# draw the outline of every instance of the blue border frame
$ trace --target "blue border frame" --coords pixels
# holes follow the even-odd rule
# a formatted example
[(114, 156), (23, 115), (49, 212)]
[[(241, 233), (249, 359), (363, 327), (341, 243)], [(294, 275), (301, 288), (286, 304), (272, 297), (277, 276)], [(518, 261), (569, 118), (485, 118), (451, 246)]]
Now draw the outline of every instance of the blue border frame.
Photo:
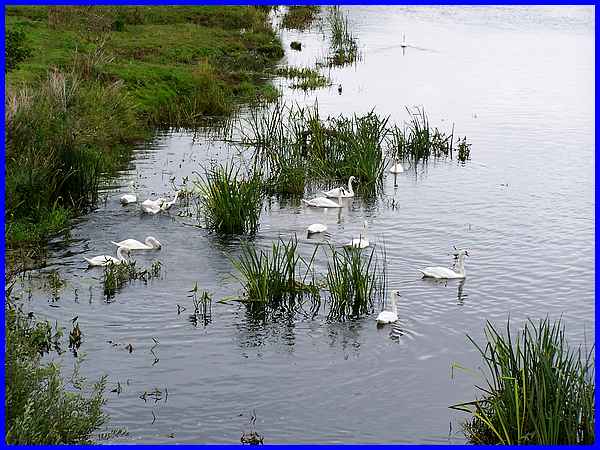
[[(375, 2), (348, 0), (339, 3), (328, 1), (317, 2), (313, 1), (263, 1), (251, 2), (240, 0), (218, 1), (210, 0), (203, 2), (179, 0), (163, 1), (128, 1), (124, 0), (100, 1), (69, 1), (51, 0), (43, 2), (43, 5), (104, 5), (108, 4), (121, 5), (191, 5), (195, 4), (208, 5), (246, 5), (250, 4), (277, 5), (311, 4), (320, 5), (333, 5), (337, 4), (350, 5), (380, 4), (397, 5), (465, 5), (471, 6), (482, 5), (596, 5), (596, 2), (563, 2), (554, 0), (548, 1), (519, 1), (505, 0), (498, 2), (489, 1), (466, 2), (443, 0), (437, 2), (427, 1), (414, 1), (410, 2), (388, 1)], [(342, 445), (364, 448), (396, 448), (400, 445), (381, 445), (341, 444), (339, 445), (319, 445), (320, 448), (336, 448)], [(6, 17), (6, 6), (29, 5), (35, 4), (35, 1), (2, 1), (3, 16)], [(25, 448), (74, 448), (85, 447), (98, 448), (95, 446), (55, 445), (45, 445), (41, 446), (18, 446)], [(2, 369), (1, 378), (3, 388), (1, 408), (3, 418), (5, 414), (5, 371)], [(2, 220), (5, 225), (5, 183), (2, 182), (0, 201), (3, 213)], [(5, 23), (3, 19), (1, 26), (3, 50), (0, 59), (4, 67), (5, 60)], [(306, 448), (314, 446), (309, 444), (293, 445), (274, 444), (270, 446), (278, 448)], [(595, 221), (595, 253), (594, 258), (596, 262), (600, 244), (598, 237), (598, 226)], [(224, 445), (207, 444), (202, 447), (225, 449), (230, 448), (237, 448), (240, 444)], [(0, 423), (2, 446), (5, 447), (5, 422), (3, 419)], [(439, 448), (441, 445), (404, 445), (401, 447), (430, 448)], [(598, 34), (599, 26), (599, 9), (595, 7), (595, 33)], [(598, 311), (596, 307), (595, 314), (595, 342), (598, 342)], [(597, 185), (595, 185), (595, 211), (594, 221), (600, 209), (597, 202)], [(177, 448), (193, 448), (198, 447), (202, 444), (181, 444)], [(5, 103), (2, 101), (2, 124), (5, 131)], [(595, 120), (597, 125), (598, 96), (596, 92), (595, 103)], [(5, 328), (1, 327), (0, 334), (5, 349)], [(598, 174), (599, 162), (595, 150), (595, 173)], [(131, 448), (131, 444), (123, 445), (115, 444), (111, 448)], [(3, 164), (0, 173), (2, 181), (5, 179), (5, 164)], [(5, 237), (3, 234), (0, 245), (5, 255)], [(597, 291), (600, 278), (595, 272), (595, 291)], [(595, 394), (596, 408), (597, 413), (599, 394), (597, 388)], [(5, 143), (3, 139), (2, 146), (2, 156), (5, 161)], [(595, 145), (597, 150), (598, 130), (596, 125), (595, 134)], [(135, 446), (156, 448), (156, 445), (139, 444)], [(5, 366), (5, 353), (1, 351), (2, 366)], [(598, 57), (598, 49), (596, 45), (595, 50), (595, 60), (597, 65)], [(5, 87), (5, 72), (2, 70), (2, 82)], [(174, 447), (175, 445), (164, 444), (157, 447)], [(497, 448), (494, 446), (477, 446), (477, 448)], [(3, 307), (1, 314), (4, 322), (5, 316), (5, 310)], [(465, 444), (451, 447), (473, 447)], [(595, 351), (595, 358), (599, 352), (596, 346)], [(5, 286), (5, 280), (3, 276), (1, 284)], [(596, 436), (598, 433), (598, 426), (596, 422)], [(4, 257), (2, 263), (3, 268), (5, 264)], [(570, 446), (559, 446), (564, 449)], [(600, 447), (597, 443), (592, 447)], [(597, 86), (597, 71), (595, 77)]]

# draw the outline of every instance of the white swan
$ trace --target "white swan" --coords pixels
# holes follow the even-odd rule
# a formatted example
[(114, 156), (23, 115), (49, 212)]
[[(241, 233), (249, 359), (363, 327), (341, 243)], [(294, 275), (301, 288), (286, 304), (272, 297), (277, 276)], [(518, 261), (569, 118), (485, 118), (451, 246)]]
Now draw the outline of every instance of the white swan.
[(123, 247), (129, 250), (144, 250), (161, 249), (161, 243), (155, 238), (151, 236), (148, 236), (143, 243), (134, 239), (128, 239), (117, 242), (111, 241), (111, 243), (119, 247)]
[(120, 264), (127, 261), (130, 253), (129, 249), (123, 247), (119, 247), (116, 252), (117, 258), (107, 255), (102, 255), (94, 257), (89, 259), (84, 257), (84, 258), (88, 263), (89, 266), (106, 266), (112, 263), (116, 264)]
[(307, 227), (308, 235), (325, 232), (327, 230), (327, 226), (323, 224), (317, 223), (313, 224), (311, 224), (308, 228)]
[(409, 45), (406, 42), (405, 35), (403, 32), (403, 39), (401, 44), (399, 45), (403, 48), (407, 47)]
[(177, 191), (173, 200), (171, 201), (167, 201), (165, 200), (162, 204), (160, 208), (163, 211), (170, 209), (177, 200), (180, 193), (180, 191)]
[(467, 250), (460, 250), (457, 254), (458, 260), (454, 267), (454, 270), (449, 268), (443, 267), (427, 267), (423, 269), (418, 269), (423, 275), (423, 277), (430, 277), (440, 279), (461, 279), (466, 277), (466, 274), (464, 266), (464, 260), (465, 256), (469, 256)]
[(403, 167), (399, 162), (400, 161), (396, 160), (394, 165), (392, 165), (389, 171), (396, 174), (398, 173), (402, 173), (404, 172), (404, 168)]
[(343, 198), (352, 198), (355, 194), (353, 190), (352, 183), (355, 179), (355, 176), (351, 176), (348, 181), (348, 188), (343, 187), (335, 188), (325, 192), (323, 192), (326, 197), (333, 198), (339, 198), (340, 196)]
[(137, 196), (134, 189), (134, 182), (132, 181), (131, 180), (129, 184), (130, 188), (130, 192), (132, 192), (128, 194), (124, 194), (124, 195), (120, 197), (120, 202), (122, 205), (126, 205), (130, 203), (136, 203), (137, 201)]
[(396, 304), (396, 296), (400, 296), (400, 292), (396, 290), (392, 291), (390, 300), (391, 304), (390, 310), (385, 310), (380, 312), (376, 319), (378, 325), (393, 323), (398, 321), (397, 309)]
[(363, 229), (364, 229), (363, 233), (357, 238), (354, 238), (349, 242), (344, 245), (345, 247), (349, 247), (362, 249), (368, 247), (369, 247), (370, 243), (367, 237), (368, 225), (366, 221), (364, 221)]
[(165, 199), (161, 197), (160, 197), (155, 200), (148, 199), (141, 203), (141, 208), (143, 212), (151, 214), (156, 214), (161, 211), (162, 206), (165, 201)]
[(302, 202), (308, 206), (312, 207), (327, 208), (343, 208), (342, 200), (342, 196), (340, 194), (338, 197), (338, 202), (333, 201), (325, 197), (317, 197), (313, 199), (307, 200), (302, 198)]

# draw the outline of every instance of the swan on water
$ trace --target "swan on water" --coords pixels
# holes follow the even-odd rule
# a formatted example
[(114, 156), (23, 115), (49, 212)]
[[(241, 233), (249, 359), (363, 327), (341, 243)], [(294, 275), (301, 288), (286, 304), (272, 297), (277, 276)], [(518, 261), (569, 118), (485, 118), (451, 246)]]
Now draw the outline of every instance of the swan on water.
[(403, 48), (405, 48), (409, 45), (406, 42), (405, 35), (403, 32), (403, 39), (401, 44), (399, 45)]
[(464, 266), (464, 260), (465, 256), (469, 256), (467, 250), (459, 250), (456, 255), (458, 259), (453, 269), (448, 268), (444, 267), (426, 267), (423, 269), (418, 269), (423, 275), (423, 277), (430, 277), (438, 279), (461, 279), (466, 277), (466, 274)]
[(134, 182), (132, 180), (129, 184), (131, 193), (122, 195), (120, 198), (120, 202), (122, 205), (126, 205), (130, 203), (136, 203), (137, 201), (137, 196), (135, 192), (134, 186)]
[(398, 173), (402, 173), (404, 172), (404, 168), (403, 167), (400, 163), (399, 160), (395, 160), (395, 164), (391, 166), (391, 167), (389, 171), (396, 174)]
[(397, 322), (398, 320), (396, 301), (396, 297), (400, 296), (400, 292), (397, 290), (391, 292), (390, 305), (390, 310), (385, 310), (380, 312), (376, 319), (378, 325), (382, 325)]
[(111, 243), (119, 247), (123, 247), (129, 250), (145, 250), (160, 249), (162, 245), (157, 239), (151, 236), (147, 236), (144, 243), (134, 239), (128, 239), (117, 242), (111, 241)]
[(342, 197), (340, 194), (338, 197), (338, 202), (333, 201), (325, 197), (317, 197), (313, 199), (308, 200), (306, 199), (302, 199), (302, 202), (308, 206), (312, 207), (325, 208), (343, 208)]
[(367, 222), (364, 220), (363, 228), (363, 232), (358, 238), (354, 238), (349, 242), (344, 245), (345, 247), (349, 247), (362, 249), (368, 247), (369, 247), (370, 243), (367, 236), (368, 226)]
[(161, 210), (164, 211), (169, 210), (177, 200), (180, 193), (180, 191), (177, 191), (173, 200), (171, 201), (167, 201), (165, 200), (160, 207)]
[(349, 198), (354, 197), (355, 194), (351, 183), (355, 181), (355, 176), (351, 176), (348, 181), (348, 188), (343, 187), (335, 188), (325, 192), (323, 192), (326, 197), (333, 198), (339, 198), (340, 196), (343, 198)]
[(141, 208), (143, 212), (151, 214), (156, 214), (161, 211), (162, 206), (165, 201), (165, 199), (161, 197), (160, 197), (155, 200), (148, 199), (141, 203)]
[(308, 235), (325, 232), (327, 230), (327, 226), (323, 224), (319, 223), (314, 223), (316, 224), (312, 224), (307, 228), (308, 232)]
[(102, 255), (91, 258), (84, 258), (88, 263), (89, 266), (106, 266), (112, 263), (116, 264), (120, 264), (128, 261), (129, 257), (130, 250), (124, 247), (119, 247), (116, 252), (117, 258), (107, 255)]

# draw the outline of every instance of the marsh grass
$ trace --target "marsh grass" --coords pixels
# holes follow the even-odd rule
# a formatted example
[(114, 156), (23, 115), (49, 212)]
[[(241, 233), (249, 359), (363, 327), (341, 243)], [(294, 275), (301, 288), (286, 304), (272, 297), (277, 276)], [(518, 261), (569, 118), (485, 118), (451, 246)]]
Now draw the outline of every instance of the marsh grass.
[(192, 299), (194, 309), (193, 314), (189, 315), (189, 320), (196, 326), (201, 323), (205, 326), (211, 322), (212, 318), (212, 295), (206, 291), (200, 292), (197, 282), (195, 283), (194, 288), (189, 291), (191, 295), (187, 295)]
[(345, 247), (340, 251), (331, 245), (330, 250), (331, 255), (328, 264), (325, 285), (326, 289), (329, 293), (329, 307), (328, 320), (334, 320), (341, 321), (359, 318), (373, 312), (375, 302), (385, 302), (386, 285), (385, 254), (380, 262), (373, 247), (368, 257), (359, 249)]
[(287, 78), (292, 80), (291, 88), (306, 90), (312, 90), (331, 85), (331, 81), (330, 78), (323, 75), (316, 69), (308, 67), (301, 67), (285, 66), (277, 69), (276, 74), (278, 76)]
[(578, 348), (574, 350), (569, 347), (564, 334), (564, 326), (560, 320), (552, 322), (547, 318), (534, 322), (530, 319), (515, 336), (511, 333), (509, 320), (504, 334), (499, 333), (491, 323), (487, 322), (485, 333), (487, 342), (484, 348), (467, 336), (480, 353), (487, 369), (486, 386), (479, 388), (483, 395), (482, 399), (450, 406), (454, 409), (467, 412), (474, 416), (464, 426), (466, 436), (472, 443), (485, 444), (591, 444), (595, 442), (594, 383), (594, 346), (588, 351)]
[(151, 279), (160, 277), (162, 264), (158, 261), (153, 262), (149, 268), (143, 269), (138, 269), (134, 261), (117, 264), (111, 263), (104, 267), (102, 280), (103, 292), (107, 299), (113, 298), (118, 291), (126, 284), (133, 280), (138, 280), (146, 283)]
[(302, 6), (289, 6), (282, 20), (281, 25), (283, 28), (290, 29), (305, 30), (314, 22), (320, 10), (320, 6), (314, 5), (304, 5)]
[(318, 246), (315, 249), (310, 260), (305, 259), (298, 253), (298, 240), (294, 237), (287, 242), (280, 240), (272, 244), (270, 252), (258, 249), (253, 245), (246, 243), (242, 246), (242, 251), (239, 259), (231, 261), (238, 272), (237, 278), (242, 284), (245, 300), (249, 303), (265, 306), (275, 309), (282, 307), (293, 307), (307, 298), (318, 299), (318, 289), (315, 283), (312, 267)]
[(217, 166), (206, 170), (203, 176), (194, 182), (200, 194), (199, 199), (200, 209), (204, 215), (206, 227), (220, 234), (253, 234), (258, 230), (260, 217), (262, 211), (263, 189), (262, 177), (257, 170), (247, 177), (242, 177), (239, 170), (232, 162), (223, 166)]
[(357, 40), (351, 32), (347, 18), (338, 6), (334, 6), (329, 9), (328, 20), (330, 28), (330, 53), (328, 57), (328, 65), (335, 66), (344, 66), (354, 63), (359, 57), (358, 44)]

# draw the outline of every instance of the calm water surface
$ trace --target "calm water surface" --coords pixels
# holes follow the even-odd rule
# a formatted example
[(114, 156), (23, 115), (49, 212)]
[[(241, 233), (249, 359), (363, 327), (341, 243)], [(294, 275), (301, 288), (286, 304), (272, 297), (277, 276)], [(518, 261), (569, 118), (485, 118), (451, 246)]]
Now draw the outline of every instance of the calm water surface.
[[(569, 339), (575, 344), (594, 341), (594, 8), (530, 7), (344, 7), (360, 43), (363, 60), (354, 66), (329, 71), (334, 85), (308, 95), (288, 89), (283, 79), (284, 100), (312, 104), (317, 98), (322, 115), (361, 113), (374, 109), (399, 124), (408, 118), (404, 106), (424, 105), (432, 124), (470, 139), (472, 160), (465, 165), (445, 160), (398, 176), (386, 178), (384, 195), (373, 203), (354, 198), (341, 212), (309, 210), (293, 202), (267, 202), (255, 244), (267, 248), (274, 240), (298, 235), (302, 253), (311, 254), (315, 241), (303, 238), (306, 225), (319, 221), (329, 225), (328, 241), (339, 245), (358, 233), (367, 219), (371, 241), (387, 247), (389, 288), (401, 290), (398, 325), (377, 330), (372, 317), (349, 323), (327, 323), (322, 313), (312, 321), (299, 315), (277, 317), (264, 323), (250, 317), (239, 303), (213, 304), (211, 324), (195, 327), (175, 305), (192, 306), (188, 295), (195, 282), (218, 299), (240, 293), (229, 258), (239, 254), (239, 241), (223, 242), (172, 210), (170, 215), (143, 216), (133, 207), (121, 207), (118, 200), (132, 178), (140, 182), (142, 197), (171, 192), (170, 177), (177, 182), (211, 160), (225, 160), (235, 153), (227, 144), (193, 133), (160, 134), (150, 146), (140, 148), (124, 176), (106, 188), (106, 202), (78, 222), (68, 243), (55, 242), (46, 272), (57, 269), (67, 283), (53, 308), (37, 274), (24, 287), (33, 286), (30, 308), (68, 327), (76, 315), (84, 334), (84, 374), (92, 379), (107, 373), (109, 380), (107, 409), (114, 425), (128, 428), (127, 442), (238, 442), (253, 409), (256, 414), (256, 429), (269, 442), (357, 443), (361, 442), (464, 443), (459, 424), (465, 416), (449, 410), (447, 405), (472, 399), (478, 375), (450, 370), (453, 361), (476, 370), (481, 360), (466, 338), (466, 332), (481, 342), (486, 319), (503, 326), (509, 314), (516, 325), (529, 317), (564, 317)], [(163, 244), (162, 251), (135, 254), (142, 267), (157, 258), (163, 263), (163, 277), (148, 284), (128, 284), (109, 304), (103, 299), (100, 284), (101, 270), (88, 270), (82, 257), (115, 252), (109, 241), (155, 235)], [(449, 265), (452, 245), (469, 248), (466, 282), (435, 283), (421, 280), (416, 269), (426, 265)], [(281, 32), (284, 44), (300, 39), (304, 51), (287, 53), (287, 64), (310, 65), (327, 50), (319, 27), (307, 32)], [(168, 392), (161, 401), (142, 400), (139, 395), (157, 388)], [(69, 352), (61, 358), (67, 370), (75, 360)], [(400, 48), (403, 32), (412, 47)], [(317, 266), (323, 270), (326, 258), (321, 254)], [(122, 393), (110, 392), (120, 381)]]

